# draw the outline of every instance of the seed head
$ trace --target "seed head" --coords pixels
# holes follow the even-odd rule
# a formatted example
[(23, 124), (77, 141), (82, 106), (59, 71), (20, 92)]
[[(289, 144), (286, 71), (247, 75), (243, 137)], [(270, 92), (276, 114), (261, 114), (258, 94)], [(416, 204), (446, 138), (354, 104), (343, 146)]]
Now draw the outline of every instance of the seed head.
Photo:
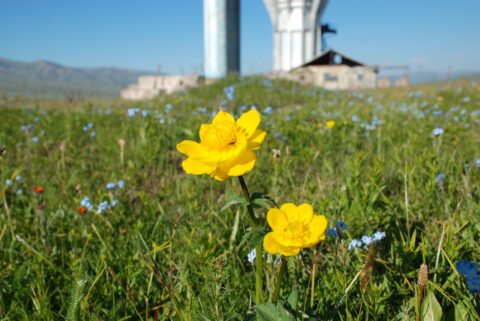
[(419, 271), (418, 284), (418, 285), (420, 288), (424, 288), (427, 284), (428, 280), (428, 266), (425, 264), (421, 264)]

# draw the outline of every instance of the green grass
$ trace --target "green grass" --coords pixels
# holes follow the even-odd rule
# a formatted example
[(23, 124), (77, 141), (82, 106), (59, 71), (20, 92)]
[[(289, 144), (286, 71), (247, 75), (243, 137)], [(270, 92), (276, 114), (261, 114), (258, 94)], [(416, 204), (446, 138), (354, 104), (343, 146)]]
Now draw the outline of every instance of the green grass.
[[(479, 297), (468, 290), (464, 277), (455, 270), (455, 263), (464, 260), (480, 261), (480, 169), (475, 163), (480, 157), (480, 87), (470, 82), (362, 92), (331, 92), (275, 80), (272, 85), (258, 78), (230, 79), (181, 94), (138, 103), (112, 101), (76, 102), (20, 100), (0, 102), (0, 143), (7, 149), (0, 161), (0, 318), (8, 320), (250, 320), (254, 312), (254, 270), (246, 256), (258, 241), (252, 234), (240, 208), (236, 206), (220, 211), (234, 195), (242, 193), (236, 179), (220, 183), (207, 176), (189, 176), (181, 171), (182, 156), (174, 146), (183, 139), (198, 139), (199, 124), (210, 122), (210, 113), (222, 106), (238, 115), (241, 105), (273, 106), (273, 115), (263, 115), (260, 127), (269, 133), (258, 153), (257, 166), (245, 177), (251, 191), (270, 195), (278, 204), (309, 202), (333, 224), (342, 219), (349, 226), (341, 240), (328, 237), (316, 250), (317, 265), (313, 301), (310, 288), (313, 248), (289, 259), (279, 302), (291, 317), (302, 320), (414, 320), (416, 287), (419, 264), (426, 263), (430, 270), (426, 295), (434, 294), (445, 316), (456, 311), (465, 315), (445, 320), (478, 320)], [(374, 258), (367, 249), (348, 250), (349, 241), (383, 230), (387, 237), (376, 245)], [(82, 217), (77, 211), (84, 196), (96, 204), (117, 199), (119, 204), (103, 213), (90, 212)], [(275, 283), (276, 258), (265, 254), (265, 295), (268, 301)], [(127, 117), (126, 108), (133, 106), (151, 111), (149, 116)], [(224, 102), (223, 87), (235, 84), (236, 100)], [(125, 189), (106, 190), (105, 184), (125, 180)], [(265, 221), (266, 209), (257, 209), (264, 232), (270, 231)], [(122, 164), (118, 139), (125, 139), (124, 160)], [(431, 131), (438, 126), (446, 131), (436, 138)], [(233, 233), (237, 212), (241, 214), (237, 234)], [(46, 188), (42, 196), (34, 193), (34, 185)], [(442, 187), (436, 182), (437, 174), (446, 174)], [(367, 128), (376, 116), (382, 124)], [(335, 120), (334, 128), (325, 128), (326, 120)], [(91, 121), (94, 128), (86, 133), (82, 128)], [(30, 131), (21, 131), (20, 125), (35, 125)], [(273, 157), (272, 149), (281, 150), (279, 160)], [(199, 106), (208, 109), (209, 115), (198, 113)], [(166, 103), (174, 106), (169, 114), (165, 111)], [(23, 175), (23, 182), (15, 182), (16, 175)], [(96, 137), (89, 136), (94, 129)]]

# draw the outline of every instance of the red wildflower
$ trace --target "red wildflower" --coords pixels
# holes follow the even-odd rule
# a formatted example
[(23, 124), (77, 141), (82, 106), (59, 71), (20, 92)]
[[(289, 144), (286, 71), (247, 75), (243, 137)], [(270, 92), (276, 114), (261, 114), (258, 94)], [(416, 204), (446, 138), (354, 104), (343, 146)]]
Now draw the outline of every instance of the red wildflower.
[(44, 192), (44, 187), (40, 186), (35, 186), (33, 189), (34, 192), (38, 194), (40, 194)]
[(82, 206), (78, 208), (78, 214), (83, 215), (85, 215), (88, 211), (89, 210), (85, 207)]

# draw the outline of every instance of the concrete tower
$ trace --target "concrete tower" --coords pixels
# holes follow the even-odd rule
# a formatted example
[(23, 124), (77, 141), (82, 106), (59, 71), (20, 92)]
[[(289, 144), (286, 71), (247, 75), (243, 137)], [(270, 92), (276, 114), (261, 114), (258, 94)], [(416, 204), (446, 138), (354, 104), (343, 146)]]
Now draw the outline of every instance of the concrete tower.
[(327, 4), (328, 0), (263, 0), (271, 18), (273, 30), (273, 72), (285, 72), (301, 65), (317, 56), (321, 51), (321, 30), (320, 19)]
[(209, 79), (215, 79), (222, 78), (228, 75), (240, 73), (240, 0), (204, 0), (204, 49), (205, 77)]

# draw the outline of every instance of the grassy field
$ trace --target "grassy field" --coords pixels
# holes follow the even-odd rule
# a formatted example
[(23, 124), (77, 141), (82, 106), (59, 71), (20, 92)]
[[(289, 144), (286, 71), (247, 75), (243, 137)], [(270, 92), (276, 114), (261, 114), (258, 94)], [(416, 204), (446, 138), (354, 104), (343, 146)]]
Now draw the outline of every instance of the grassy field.
[[(465, 261), (480, 262), (480, 84), (464, 82), (400, 89), (348, 92), (329, 92), (296, 84), (252, 78), (229, 79), (181, 94), (139, 103), (112, 101), (91, 102), (14, 100), (0, 102), (0, 144), (6, 148), (0, 160), (0, 319), (12, 320), (255, 320), (308, 320), (414, 320), (418, 304), (418, 274), (421, 263), (428, 265), (428, 280), (420, 313), (424, 320), (479, 320), (478, 271), (464, 278)], [(244, 176), (251, 191), (270, 196), (277, 204), (308, 202), (328, 219), (330, 228), (340, 221), (348, 225), (313, 248), (286, 259), (286, 272), (276, 304), (264, 304), (255, 308), (255, 268), (246, 257), (269, 229), (265, 219), (268, 206), (275, 206), (265, 197), (256, 210), (261, 225), (258, 232), (250, 229), (240, 200), (241, 188), (234, 177), (222, 183), (207, 176), (185, 175), (180, 164), (184, 157), (174, 147), (183, 139), (197, 140), (201, 123), (208, 123), (220, 107), (238, 115), (254, 106), (263, 114), (260, 126), (268, 135), (258, 152), (256, 167)], [(264, 253), (264, 300), (271, 303), (279, 268), (279, 257)], [(376, 232), (385, 232), (385, 238), (366, 246), (368, 238)], [(235, 85), (235, 97), (225, 98), (224, 86)]]

